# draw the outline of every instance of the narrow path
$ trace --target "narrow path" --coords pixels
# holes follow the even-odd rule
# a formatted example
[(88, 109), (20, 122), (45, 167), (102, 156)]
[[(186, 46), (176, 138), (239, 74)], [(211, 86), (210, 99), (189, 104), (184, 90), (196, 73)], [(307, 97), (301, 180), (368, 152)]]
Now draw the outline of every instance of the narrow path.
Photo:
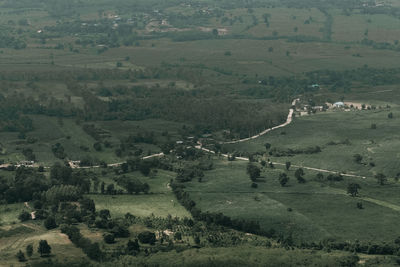
[[(286, 122), (277, 126), (270, 128), (267, 129), (258, 134), (251, 137), (246, 138), (233, 141), (221, 142), (219, 143), (222, 144), (233, 144), (248, 141), (254, 139), (255, 139), (266, 134), (271, 131), (284, 127), (290, 124), (292, 121), (294, 110), (295, 109), (291, 108), (290, 107)], [(297, 101), (301, 100), (299, 98), (292, 100), (292, 106), (295, 106), (297, 102)]]
[[(296, 165), (291, 164), (293, 165), (290, 166), (297, 168), (301, 168), (309, 170), (327, 173), (333, 174), (337, 174), (339, 173), (343, 176), (347, 177), (358, 178), (367, 179), (365, 178), (367, 177), (353, 174), (347, 174), (339, 171), (335, 171), (323, 169), (316, 168), (304, 166)], [(194, 148), (196, 148), (202, 150), (209, 153), (216, 154), (215, 151), (210, 150), (202, 147), (199, 145)], [(235, 157), (235, 159), (246, 161), (249, 161), (249, 159), (244, 157)], [(274, 162), (272, 162), (272, 164), (282, 166), (286, 166), (286, 163)], [(224, 157), (228, 158), (230, 156), (227, 154), (218, 154)]]
[(361, 199), (365, 201), (367, 201), (375, 204), (381, 206), (397, 211), (400, 211), (400, 206), (384, 201), (376, 199), (375, 199), (368, 197), (358, 197)]

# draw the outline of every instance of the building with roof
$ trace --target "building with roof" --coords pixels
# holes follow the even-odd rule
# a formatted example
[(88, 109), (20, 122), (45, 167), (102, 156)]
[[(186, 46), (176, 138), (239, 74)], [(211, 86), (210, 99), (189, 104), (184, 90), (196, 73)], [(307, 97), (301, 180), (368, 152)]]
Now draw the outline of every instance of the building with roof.
[(344, 108), (345, 106), (346, 105), (342, 102), (337, 102), (333, 104), (333, 107), (338, 108)]

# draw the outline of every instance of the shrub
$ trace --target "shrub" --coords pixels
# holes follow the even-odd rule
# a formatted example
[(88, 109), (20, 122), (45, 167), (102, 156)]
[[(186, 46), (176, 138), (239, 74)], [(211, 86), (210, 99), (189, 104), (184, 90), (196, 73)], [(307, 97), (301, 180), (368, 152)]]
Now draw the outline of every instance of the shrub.
[(115, 242), (115, 238), (114, 234), (110, 233), (105, 233), (103, 237), (105, 242), (108, 244), (111, 244)]
[(19, 262), (23, 262), (27, 260), (26, 259), (24, 254), (20, 249), (16, 255), (16, 258), (17, 256)]
[(26, 211), (23, 211), (19, 214), (18, 219), (22, 222), (27, 221), (31, 219), (31, 215), (30, 213)]
[(145, 244), (149, 244), (153, 245), (155, 243), (156, 239), (155, 234), (153, 232), (145, 231), (143, 232), (141, 232), (138, 236), (138, 238), (140, 242)]
[(47, 217), (44, 221), (44, 225), (48, 230), (52, 229), (57, 228), (57, 225), (54, 217), (52, 216)]

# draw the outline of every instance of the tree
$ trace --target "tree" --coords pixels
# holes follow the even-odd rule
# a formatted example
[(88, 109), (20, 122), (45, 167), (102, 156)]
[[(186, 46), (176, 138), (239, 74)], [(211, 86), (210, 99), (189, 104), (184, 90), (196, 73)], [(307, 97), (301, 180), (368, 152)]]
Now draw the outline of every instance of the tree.
[(127, 244), (127, 250), (129, 254), (134, 254), (134, 255), (138, 252), (140, 251), (140, 246), (138, 242), (138, 239), (134, 239), (136, 240), (134, 241), (129, 240)]
[(16, 255), (16, 258), (17, 256), (19, 262), (23, 262), (27, 260), (26, 259), (24, 254), (20, 249)]
[(304, 172), (302, 168), (300, 168), (296, 170), (295, 175), (295, 176), (299, 183), (305, 183), (306, 180), (303, 178)]
[(274, 165), (272, 161), (269, 162), (269, 167), (273, 169), (274, 167)]
[(156, 237), (154, 233), (153, 232), (145, 231), (140, 233), (139, 232), (138, 238), (140, 242), (145, 244), (149, 244), (153, 245), (155, 243), (156, 239)]
[(284, 187), (287, 183), (289, 180), (289, 178), (286, 173), (280, 173), (279, 177), (279, 181), (282, 187)]
[(174, 235), (174, 240), (182, 240), (182, 234), (179, 232), (175, 232)]
[(46, 256), (50, 254), (51, 254), (51, 247), (48, 243), (47, 240), (41, 240), (39, 241), (38, 254), (39, 252), (41, 257)]
[(377, 125), (374, 123), (371, 124), (371, 129), (377, 129)]
[(266, 149), (267, 150), (271, 148), (271, 144), (269, 143), (265, 143), (264, 145)]
[[(145, 194), (149, 194), (148, 193), (150, 189), (150, 187), (148, 183), (144, 183), (142, 186), (142, 190)], [(200, 176), (199, 179), (201, 178)]]
[(56, 228), (57, 226), (55, 219), (53, 216), (51, 216), (47, 217), (44, 221), (44, 225), (48, 230)]
[(285, 165), (287, 170), (289, 170), (290, 166), (291, 166), (291, 162), (287, 161)]
[(100, 142), (97, 142), (93, 144), (93, 148), (97, 151), (102, 151), (102, 146)]
[(26, 246), (26, 253), (28, 257), (31, 257), (33, 253), (33, 246), (34, 245), (30, 244)]
[(261, 171), (259, 167), (256, 166), (251, 163), (250, 162), (247, 166), (247, 173), (249, 174), (251, 181), (255, 182), (260, 175)]
[(324, 177), (324, 175), (323, 174), (319, 172), (319, 174), (318, 172), (316, 176), (317, 180), (322, 181)]
[(22, 222), (27, 221), (31, 219), (31, 215), (30, 213), (26, 211), (23, 211), (19, 214), (18, 219)]
[(111, 216), (110, 211), (107, 209), (103, 209), (99, 211), (99, 217), (103, 219), (104, 220), (108, 220)]
[(121, 170), (123, 173), (127, 173), (129, 169), (129, 165), (127, 163), (123, 163), (122, 165), (121, 163)]
[(111, 244), (115, 242), (115, 237), (113, 233), (105, 233), (103, 237), (105, 242), (108, 244)]
[(115, 195), (116, 192), (114, 191), (116, 191), (114, 185), (115, 184), (109, 184), (106, 189), (106, 193), (110, 195)]
[(355, 154), (354, 156), (353, 154), (354, 161), (359, 164), (359, 162), (360, 164), (363, 158), (360, 154)]
[(90, 259), (92, 259), (98, 261), (102, 259), (103, 254), (100, 248), (99, 243), (95, 242), (90, 244), (86, 247), (85, 246), (84, 251)]
[(149, 162), (143, 161), (142, 161), (139, 167), (139, 171), (145, 176), (149, 176), (151, 169)]
[(380, 185), (384, 185), (387, 181), (387, 179), (385, 175), (381, 173), (379, 173), (375, 175), (375, 177)]
[(104, 194), (105, 192), (105, 184), (103, 181), (101, 184), (101, 194)]
[(362, 188), (361, 187), (359, 184), (355, 183), (349, 183), (347, 189), (347, 193), (351, 195), (352, 197), (356, 197), (358, 193), (358, 190)]
[(388, 118), (391, 119), (393, 118), (393, 113), (391, 112), (388, 114)]

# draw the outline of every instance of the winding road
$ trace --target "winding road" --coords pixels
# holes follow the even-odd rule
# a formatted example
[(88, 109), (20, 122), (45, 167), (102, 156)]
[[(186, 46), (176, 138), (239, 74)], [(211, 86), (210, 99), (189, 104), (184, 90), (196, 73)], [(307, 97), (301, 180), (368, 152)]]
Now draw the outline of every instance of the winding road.
[[(251, 137), (238, 140), (225, 142), (221, 142), (220, 144), (233, 144), (247, 141), (255, 139), (266, 134), (271, 131), (284, 127), (288, 125), (292, 122), (293, 118), (294, 109), (293, 108), (300, 99), (298, 98), (292, 101), (292, 106), (289, 110), (289, 113), (286, 122), (275, 127), (269, 128), (258, 134)], [(304, 166), (296, 165), (291, 165), (292, 167), (315, 171), (332, 174), (336, 174), (340, 173), (342, 176), (354, 178), (360, 178), (365, 179), (367, 177), (353, 174), (347, 174), (342, 172), (323, 169)], [(201, 143), (197, 143), (199, 144), (194, 148), (202, 150), (208, 153), (217, 154), (216, 152), (209, 149), (203, 147)], [(272, 162), (272, 164), (281, 166), (285, 166), (287, 163)], [(246, 161), (249, 161), (249, 159), (244, 157), (235, 157), (235, 159)], [(230, 156), (227, 154), (218, 154), (224, 157), (228, 158)]]
[[(220, 144), (233, 144), (253, 140), (262, 136), (272, 131), (277, 129), (282, 128), (290, 124), (293, 120), (294, 108), (293, 108), (300, 99), (298, 98), (292, 101), (287, 118), (285, 122), (277, 126), (272, 127), (265, 130), (256, 135), (247, 138), (231, 141), (224, 142), (220, 142)], [(336, 174), (340, 173), (342, 176), (354, 178), (360, 178), (364, 179), (367, 177), (353, 174), (347, 174), (342, 172), (329, 170), (310, 167), (297, 165), (290, 165), (296, 168), (302, 168), (308, 170), (316, 171), (325, 173)], [(69, 163), (71, 168), (81, 169), (100, 168), (100, 165), (92, 166), (80, 166), (70, 161)], [(217, 154), (215, 151), (206, 148), (205, 149), (199, 141), (198, 144), (195, 148), (212, 154)], [(142, 159), (148, 159), (156, 157), (161, 157), (165, 155), (162, 152), (142, 157)], [(116, 167), (121, 165), (126, 162), (110, 163), (106, 166), (112, 167)], [(244, 157), (235, 157), (235, 159), (246, 161), (249, 161), (249, 159)], [(280, 166), (285, 166), (285, 163), (276, 162), (272, 162), (272, 164)], [(12, 164), (4, 164), (0, 166), (0, 168), (5, 168)], [(223, 154), (217, 153), (221, 156), (228, 158), (230, 156), (227, 154)], [(28, 167), (39, 167), (35, 165), (25, 166)], [(18, 167), (22, 165), (14, 165)], [(45, 168), (51, 168), (46, 166)]]

